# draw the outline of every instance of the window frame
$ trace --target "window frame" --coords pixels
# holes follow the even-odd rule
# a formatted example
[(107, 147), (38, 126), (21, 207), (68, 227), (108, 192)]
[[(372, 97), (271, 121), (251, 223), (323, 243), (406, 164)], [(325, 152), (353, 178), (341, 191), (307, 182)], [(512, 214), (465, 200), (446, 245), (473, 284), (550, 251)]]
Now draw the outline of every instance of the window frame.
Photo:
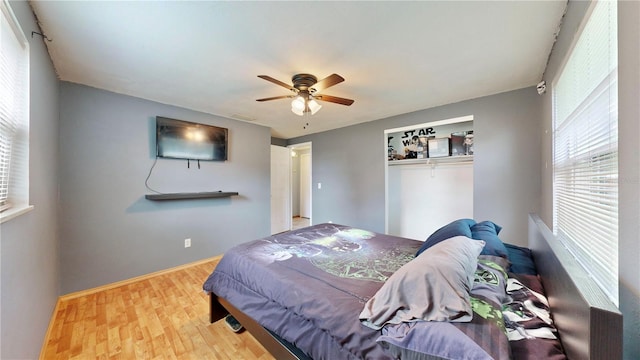
[[(18, 55), (16, 65), (18, 70), (14, 80), (13, 85), (18, 84), (18, 93), (7, 87), (6, 91), (10, 94), (17, 94), (21, 96), (4, 96), (0, 101), (14, 101), (19, 108), (16, 116), (10, 106), (4, 106), (0, 103), (0, 111), (5, 111), (5, 120), (0, 125), (6, 129), (4, 142), (10, 145), (10, 153), (6, 171), (2, 172), (0, 181), (6, 189), (7, 197), (0, 205), (0, 223), (3, 223), (33, 209), (33, 205), (29, 205), (29, 141), (30, 107), (30, 45), (20, 25), (7, 0), (0, 0), (0, 20), (2, 24), (0, 31), (11, 30), (8, 36), (1, 34), (0, 42), (9, 39), (17, 41)], [(2, 77), (8, 80), (9, 76)]]
[[(618, 63), (617, 54), (617, 3), (605, 1), (601, 2), (594, 1), (590, 6), (552, 83), (552, 138), (553, 232), (556, 236), (599, 285), (615, 305), (619, 305), (618, 268), (619, 259), (618, 208), (619, 201), (618, 166), (618, 149), (617, 76)], [(607, 31), (609, 61), (607, 70), (599, 75), (600, 82), (594, 81), (586, 96), (574, 105), (569, 113), (563, 108), (565, 116), (558, 120), (558, 84), (568, 70), (569, 64), (581, 41), (597, 7), (601, 3), (615, 6), (613, 16), (609, 7), (608, 20), (614, 18), (616, 23), (614, 27), (609, 21), (606, 26), (614, 31)], [(570, 237), (576, 237), (576, 231), (566, 228), (559, 229), (558, 208), (559, 198), (567, 193), (559, 194), (559, 180), (559, 168), (573, 172), (570, 176), (578, 175), (570, 181), (582, 181), (586, 178), (591, 178), (588, 183), (577, 183), (573, 186), (585, 191), (578, 195), (588, 197), (591, 205), (595, 204), (601, 206), (612, 195), (594, 185), (598, 183), (615, 183), (615, 190), (609, 191), (615, 194), (615, 203), (607, 204), (608, 210), (607, 215), (614, 214), (612, 222), (605, 224), (611, 231), (601, 237), (607, 240), (607, 253), (615, 257), (615, 262), (610, 262), (611, 266), (603, 265), (602, 254), (596, 254), (594, 244), (600, 245), (599, 240), (600, 234), (590, 233), (588, 239), (582, 238), (575, 242)], [(610, 138), (605, 146), (595, 146), (592, 141), (596, 138), (589, 138), (590, 142), (580, 142), (572, 139), (567, 141), (581, 144), (576, 147), (557, 146), (558, 132), (563, 128), (575, 125), (568, 122), (581, 122), (582, 116), (577, 114), (592, 110), (592, 106), (604, 95), (608, 96), (606, 116)], [(585, 152), (577, 154), (567, 155), (560, 167), (558, 158), (560, 150), (570, 153), (572, 149), (578, 149)], [(598, 173), (599, 168), (588, 162), (598, 165), (615, 166), (615, 172), (609, 172), (604, 176)], [(577, 218), (589, 212), (594, 217), (595, 211), (584, 208), (576, 209), (581, 205), (575, 205), (574, 210), (580, 210), (570, 214)], [(611, 56), (615, 56), (615, 65), (612, 69)], [(600, 114), (592, 118), (605, 119), (604, 115)], [(611, 133), (615, 133), (615, 141), (611, 140)], [(615, 93), (615, 104), (611, 101)], [(615, 144), (615, 148), (612, 152), (611, 144)], [(590, 56), (591, 63), (597, 63)], [(575, 162), (569, 166), (565, 165), (570, 162)], [(592, 245), (587, 249), (585, 244)], [(592, 225), (596, 228), (601, 225)], [(577, 231), (588, 232), (580, 229)]]

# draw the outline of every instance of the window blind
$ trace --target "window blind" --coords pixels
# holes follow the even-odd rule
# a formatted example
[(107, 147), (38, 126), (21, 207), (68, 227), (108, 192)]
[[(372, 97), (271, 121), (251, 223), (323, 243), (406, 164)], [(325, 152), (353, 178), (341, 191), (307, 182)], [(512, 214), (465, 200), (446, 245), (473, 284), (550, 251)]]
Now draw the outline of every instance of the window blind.
[(576, 257), (614, 302), (618, 305), (618, 124), (617, 91), (617, 12), (615, 1), (599, 1), (592, 5), (592, 11), (553, 87), (554, 130), (553, 134), (554, 154), (553, 162), (554, 208), (554, 233)]
[(12, 163), (21, 158), (15, 156), (15, 142), (21, 125), (28, 122), (28, 51), (27, 44), (6, 2), (2, 1), (0, 5), (1, 14), (0, 19), (0, 211), (9, 207), (11, 198), (11, 173)]

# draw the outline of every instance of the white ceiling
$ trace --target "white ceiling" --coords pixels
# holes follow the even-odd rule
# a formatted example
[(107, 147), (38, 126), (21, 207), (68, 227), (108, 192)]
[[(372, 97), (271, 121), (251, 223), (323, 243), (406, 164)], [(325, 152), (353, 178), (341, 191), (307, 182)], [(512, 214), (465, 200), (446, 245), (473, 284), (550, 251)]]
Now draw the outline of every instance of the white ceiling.
[[(112, 1), (31, 1), (32, 6), (44, 32), (52, 41), (46, 43), (60, 79), (137, 97), (235, 119), (246, 119), (271, 128), (274, 137), (289, 138), (534, 85), (541, 80), (567, 1), (486, 1), (356, 2), (321, 1), (316, 2)], [(355, 99), (351, 107), (324, 102), (321, 110), (310, 118), (310, 129), (303, 130), (303, 119), (290, 111), (290, 99), (256, 103), (257, 98), (290, 94), (288, 90), (257, 77), (265, 74), (288, 84), (295, 73), (311, 73), (321, 79), (333, 73), (341, 74), (346, 81), (323, 91), (324, 94)]]

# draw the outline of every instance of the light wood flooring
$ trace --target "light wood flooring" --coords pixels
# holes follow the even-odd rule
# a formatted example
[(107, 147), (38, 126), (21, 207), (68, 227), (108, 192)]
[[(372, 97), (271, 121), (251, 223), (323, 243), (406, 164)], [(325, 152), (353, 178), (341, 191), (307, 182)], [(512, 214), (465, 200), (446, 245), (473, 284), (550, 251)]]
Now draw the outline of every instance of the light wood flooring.
[(292, 220), (292, 230), (294, 230), (309, 226), (310, 224), (310, 219), (305, 217), (295, 216)]
[(217, 263), (218, 259), (208, 261), (147, 277), (112, 288), (61, 298), (56, 308), (41, 355), (41, 359), (237, 359), (274, 359), (248, 332), (234, 333), (226, 326), (223, 319), (210, 325), (208, 318), (209, 300), (202, 290), (202, 285)]

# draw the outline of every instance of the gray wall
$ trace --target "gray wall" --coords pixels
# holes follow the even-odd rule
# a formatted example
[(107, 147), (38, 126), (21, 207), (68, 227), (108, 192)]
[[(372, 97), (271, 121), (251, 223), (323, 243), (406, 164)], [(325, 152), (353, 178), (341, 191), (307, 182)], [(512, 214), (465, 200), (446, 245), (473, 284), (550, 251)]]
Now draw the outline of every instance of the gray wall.
[(282, 139), (273, 137), (271, 139), (271, 145), (273, 145), (285, 147), (287, 146), (287, 141), (286, 139)]
[(30, 45), (30, 90), (31, 94), (30, 109), (30, 203), (34, 205), (34, 210), (0, 225), (1, 281), (1, 317), (0, 330), (1, 336), (0, 359), (34, 359), (38, 357), (45, 333), (57, 299), (59, 288), (59, 254), (57, 237), (58, 117), (58, 81), (46, 49), (40, 37), (31, 38), (31, 32), (39, 30), (27, 2), (13, 0), (10, 4)]
[[(640, 45), (637, 38), (640, 33), (640, 1), (618, 1), (618, 38), (619, 66), (618, 70), (619, 118), (619, 237), (620, 310), (623, 314), (624, 332), (624, 359), (640, 359), (640, 280), (640, 272), (637, 267), (640, 262), (640, 156), (640, 144), (638, 140), (640, 133)], [(551, 90), (543, 96), (543, 115), (540, 122), (540, 128), (542, 136), (542, 200), (541, 217), (549, 227), (552, 227), (552, 171), (550, 166), (546, 168), (545, 163), (551, 164), (552, 158), (552, 103)], [(553, 50), (545, 75), (545, 79), (549, 85), (556, 76), (590, 4), (582, 1), (571, 1), (564, 19), (562, 29)]]
[[(313, 223), (331, 221), (381, 232), (385, 230), (385, 197), (384, 168), (386, 153), (386, 140), (382, 131), (387, 129), (470, 115), (474, 115), (474, 217), (479, 220), (492, 220), (504, 227), (501, 237), (504, 241), (526, 246), (527, 213), (539, 211), (540, 177), (540, 148), (539, 119), (541, 115), (541, 99), (533, 87), (443, 106), (289, 140), (289, 144), (311, 141), (313, 145)], [(425, 189), (424, 197), (428, 198), (430, 189)], [(322, 189), (317, 189), (317, 182), (322, 182)]]
[[(149, 273), (220, 254), (236, 244), (269, 235), (270, 221), (270, 128), (218, 117), (70, 83), (62, 82), (60, 97), (60, 233), (62, 293), (69, 293)], [(241, 195), (228, 198), (153, 202), (145, 199), (145, 181), (155, 160), (155, 119), (156, 115), (229, 128), (229, 153), (227, 162), (202, 162), (199, 170), (193, 161), (188, 169), (186, 160), (158, 159), (149, 178), (149, 185), (159, 192), (236, 191)], [(192, 248), (184, 248), (184, 238), (192, 238)]]

